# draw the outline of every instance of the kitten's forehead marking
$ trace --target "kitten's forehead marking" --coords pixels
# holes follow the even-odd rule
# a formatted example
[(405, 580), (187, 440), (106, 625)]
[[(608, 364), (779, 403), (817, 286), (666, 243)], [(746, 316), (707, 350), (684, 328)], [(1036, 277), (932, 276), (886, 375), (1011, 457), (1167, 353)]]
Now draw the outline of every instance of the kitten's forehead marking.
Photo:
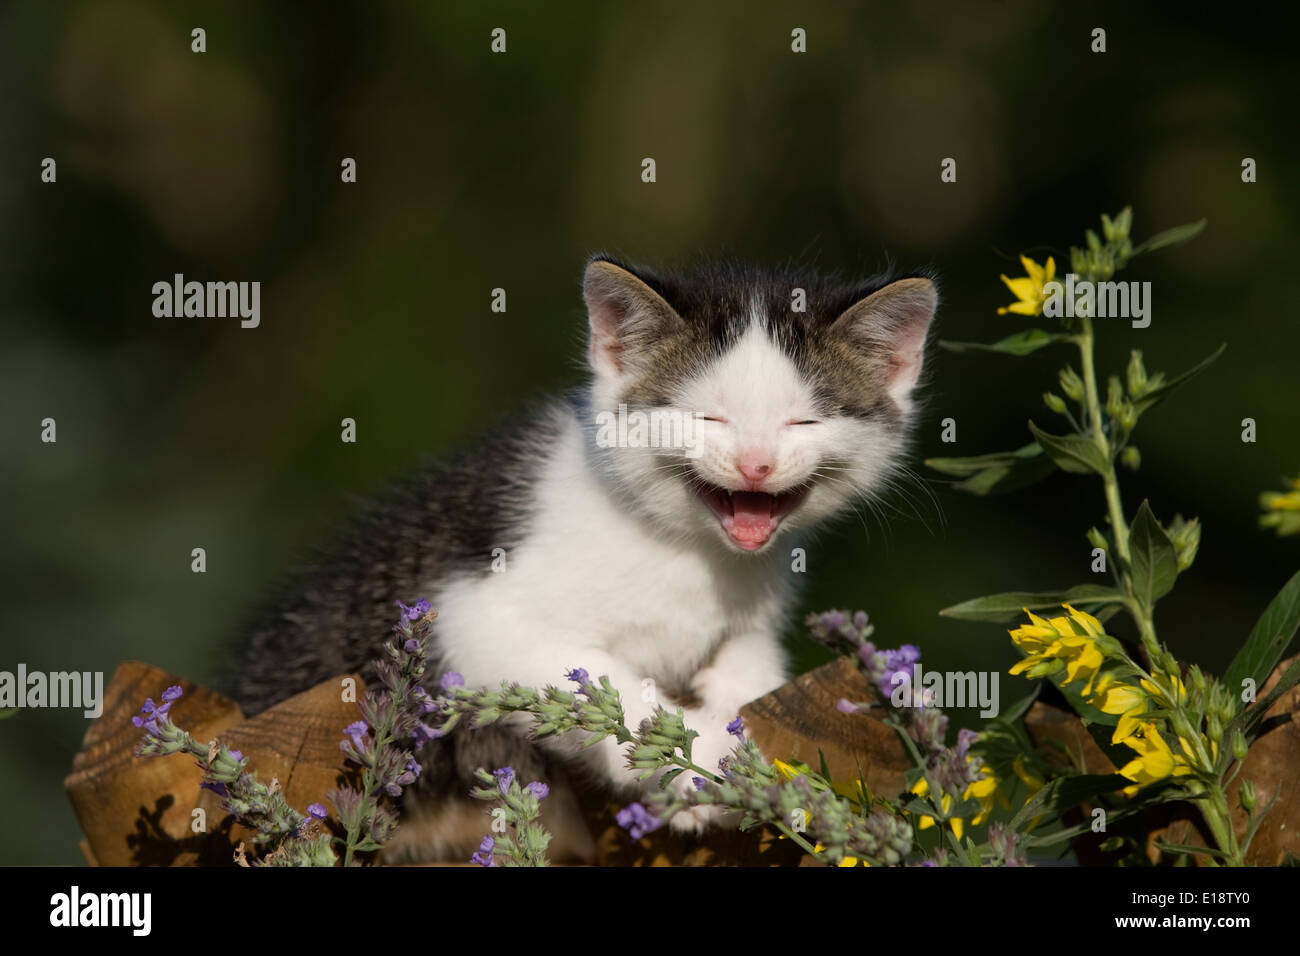
[(792, 360), (771, 337), (766, 319), (755, 302), (750, 309), (748, 325), (731, 347), (713, 360), (705, 371), (685, 391), (684, 398), (706, 413), (716, 405), (725, 414), (758, 422), (788, 416), (795, 407), (808, 405), (812, 400), (813, 394)]

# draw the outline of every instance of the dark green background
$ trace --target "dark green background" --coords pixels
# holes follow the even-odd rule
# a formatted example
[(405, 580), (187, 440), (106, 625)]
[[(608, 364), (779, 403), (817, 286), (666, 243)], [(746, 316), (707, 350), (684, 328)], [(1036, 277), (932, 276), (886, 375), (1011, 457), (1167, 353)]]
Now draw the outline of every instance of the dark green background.
[[(1199, 514), (1205, 526), (1201, 557), (1159, 609), (1160, 632), (1178, 653), (1219, 670), (1296, 563), (1299, 545), (1258, 531), (1255, 494), (1300, 468), (1296, 330), (1293, 23), (1283, 10), (1085, 7), (1048, 2), (844, 3), (438, 4), (138, 3), (8, 3), (0, 11), (0, 440), (2, 668), (105, 670), (134, 657), (208, 683), (224, 669), (241, 620), (274, 577), (347, 515), (350, 494), (371, 494), (426, 456), (458, 448), (529, 400), (579, 380), (584, 332), (578, 281), (585, 256), (606, 249), (655, 265), (721, 253), (863, 273), (887, 264), (942, 274), (941, 336), (989, 342), (1028, 324), (994, 310), (1010, 300), (998, 273), (1019, 274), (1016, 252), (1063, 257), (1100, 212), (1135, 205), (1135, 238), (1205, 216), (1211, 225), (1196, 243), (1141, 259), (1125, 277), (1154, 283), (1152, 327), (1101, 323), (1101, 370), (1120, 371), (1130, 348), (1144, 349), (1150, 370), (1181, 371), (1227, 340), (1230, 349), (1214, 368), (1141, 423), (1142, 472), (1123, 478), (1129, 512), (1148, 495), (1159, 517)], [(937, 619), (938, 608), (988, 591), (1050, 588), (1089, 580), (1084, 530), (1104, 516), (1097, 483), (1067, 475), (1007, 499), (965, 499), (929, 475), (894, 498), (887, 523), (846, 521), (811, 560), (807, 605), (868, 608), (884, 643), (918, 642), (935, 668), (1005, 668), (1015, 656), (1002, 628)], [(978, 453), (1023, 445), (1026, 418), (1058, 424), (1040, 402), (1065, 354), (1046, 351), (1027, 359), (934, 352), (917, 456)], [(0, 862), (78, 863), (77, 829), (61, 784), (87, 723), (73, 712), (28, 711), (0, 724)], [(199, 280), (261, 280), (262, 327), (243, 331), (233, 319), (155, 319), (150, 286), (178, 272)], [(957, 418), (959, 444), (939, 443), (939, 419)], [(489, 54), (489, 30), (507, 28), (508, 54)], [(339, 183), (343, 156), (358, 159), (359, 183)], [(358, 444), (338, 441), (343, 416), (359, 421)], [(1089, 53), (1092, 27), (1108, 29), (1108, 53)], [(208, 573), (190, 573), (190, 549), (207, 548)], [(58, 160), (58, 184), (38, 181), (43, 157)], [(940, 183), (939, 161), (958, 159), (958, 183)], [(40, 443), (39, 422), (57, 418), (58, 444)], [(208, 53), (189, 52), (192, 27), (207, 29)], [(492, 288), (508, 290), (508, 313), (489, 311)], [(1257, 419), (1259, 443), (1240, 442), (1240, 421)], [(808, 53), (789, 51), (794, 26), (808, 30)], [(1258, 160), (1259, 182), (1240, 182), (1244, 156)], [(657, 159), (658, 183), (639, 181), (644, 156)], [(1020, 681), (1003, 676), (1003, 700), (1019, 696)]]

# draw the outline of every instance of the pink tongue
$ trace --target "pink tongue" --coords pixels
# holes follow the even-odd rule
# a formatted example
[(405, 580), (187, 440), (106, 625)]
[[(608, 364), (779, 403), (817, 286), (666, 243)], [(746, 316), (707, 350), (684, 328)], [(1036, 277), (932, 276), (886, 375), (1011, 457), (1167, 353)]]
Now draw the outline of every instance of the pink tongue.
[(770, 536), (773, 524), (771, 513), (774, 500), (771, 494), (747, 492), (734, 492), (732, 496), (733, 502), (733, 519), (732, 536), (739, 540), (761, 544)]

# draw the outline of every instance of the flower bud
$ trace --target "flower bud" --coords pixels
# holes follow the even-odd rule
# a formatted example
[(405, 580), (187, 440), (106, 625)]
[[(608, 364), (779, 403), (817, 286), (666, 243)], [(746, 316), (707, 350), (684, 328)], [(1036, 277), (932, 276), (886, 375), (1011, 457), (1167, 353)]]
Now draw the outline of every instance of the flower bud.
[(1234, 731), (1232, 738), (1232, 750), (1234, 757), (1238, 760), (1244, 760), (1248, 752), (1248, 746), (1244, 735), (1240, 729)]
[(1119, 425), (1126, 431), (1131, 431), (1135, 428), (1138, 421), (1138, 413), (1135, 407), (1131, 401), (1125, 400), (1122, 405), (1119, 417)]
[(1113, 419), (1118, 419), (1124, 409), (1124, 397), (1122, 385), (1118, 377), (1111, 375), (1108, 380), (1108, 389), (1105, 409), (1108, 415)]
[(1142, 358), (1141, 350), (1132, 350), (1126, 373), (1128, 390), (1130, 397), (1135, 398), (1141, 397), (1146, 388), (1148, 379)]
[(1257, 805), (1257, 796), (1255, 787), (1253, 781), (1249, 780), (1245, 780), (1241, 785), (1239, 791), (1239, 798), (1244, 809), (1248, 812), (1253, 812)]
[(1135, 471), (1140, 468), (1141, 458), (1140, 452), (1138, 448), (1134, 446), (1127, 446), (1121, 453), (1120, 459), (1122, 464), (1130, 469)]
[(1211, 741), (1221, 741), (1223, 732), (1223, 723), (1219, 716), (1216, 712), (1212, 711), (1206, 716), (1207, 735)]
[(1028, 669), (1024, 672), (1027, 679), (1035, 679), (1049, 676), (1065, 668), (1065, 662), (1059, 658), (1055, 658), (1039, 662)]
[(1067, 365), (1059, 374), (1060, 387), (1067, 397), (1075, 401), (1081, 401), (1085, 393), (1083, 382), (1071, 366)]
[(1077, 275), (1087, 275), (1090, 270), (1087, 255), (1085, 251), (1077, 247), (1071, 247), (1071, 271)]
[(1067, 409), (1065, 401), (1059, 396), (1050, 391), (1043, 394), (1043, 399), (1046, 406), (1051, 410), (1059, 414), (1065, 413)]
[(1179, 572), (1186, 570), (1194, 562), (1199, 546), (1201, 534), (1201, 527), (1198, 519), (1194, 518), (1186, 522), (1181, 515), (1176, 515), (1168, 530), (1171, 541), (1175, 547)]
[(1103, 235), (1108, 244), (1116, 240), (1116, 232), (1114, 223), (1107, 214), (1103, 213), (1101, 216)]
[(1090, 544), (1095, 548), (1099, 548), (1106, 552), (1109, 552), (1109, 543), (1103, 533), (1094, 527), (1087, 531), (1087, 538)]

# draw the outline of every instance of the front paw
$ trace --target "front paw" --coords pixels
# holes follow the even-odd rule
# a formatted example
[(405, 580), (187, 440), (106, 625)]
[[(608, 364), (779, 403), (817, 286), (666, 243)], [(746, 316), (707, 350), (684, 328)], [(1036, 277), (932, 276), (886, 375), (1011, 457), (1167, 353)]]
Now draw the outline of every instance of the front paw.
[(733, 829), (738, 821), (738, 815), (713, 805), (697, 805), (680, 810), (669, 820), (669, 827), (673, 832), (698, 838), (708, 829)]

